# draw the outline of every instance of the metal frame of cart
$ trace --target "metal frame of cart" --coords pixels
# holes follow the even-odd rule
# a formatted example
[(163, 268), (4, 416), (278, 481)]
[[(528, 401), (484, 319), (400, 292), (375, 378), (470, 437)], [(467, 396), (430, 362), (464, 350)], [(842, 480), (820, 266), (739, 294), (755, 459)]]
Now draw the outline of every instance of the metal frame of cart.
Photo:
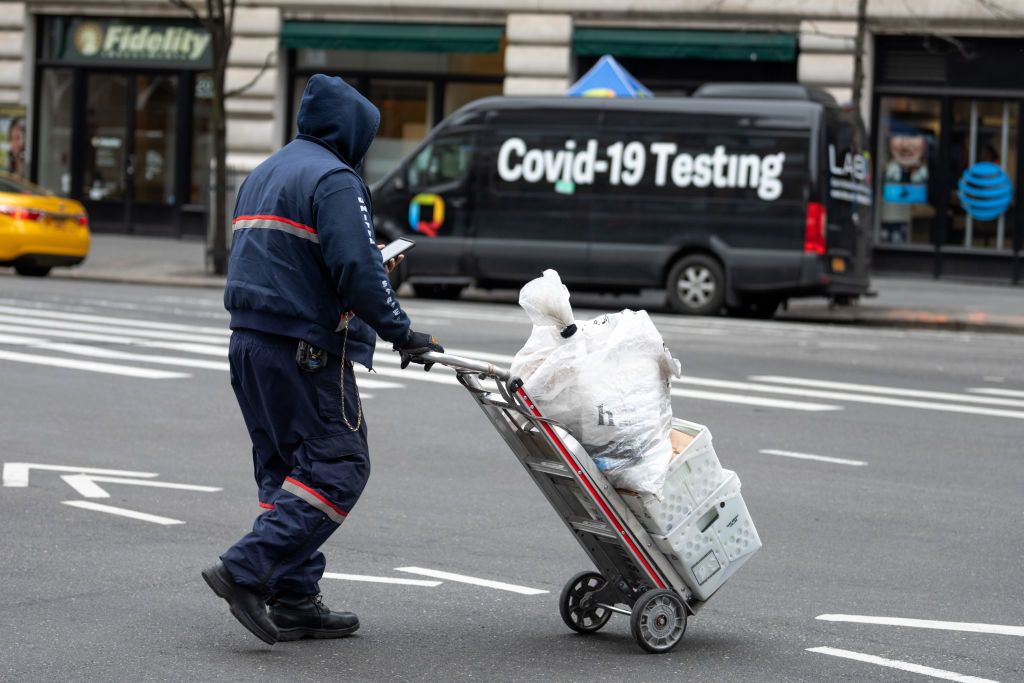
[(568, 581), (560, 596), (560, 613), (567, 626), (580, 633), (594, 633), (603, 627), (614, 613), (630, 616), (631, 631), (640, 646), (652, 653), (668, 652), (679, 643), (685, 632), (688, 615), (695, 614), (703, 603), (695, 599), (683, 580), (587, 454), (584, 448), (560, 425), (544, 417), (523, 388), (521, 381), (492, 364), (447, 354), (426, 353), (421, 360), (442, 364), (456, 371), (458, 379), (475, 400), (599, 570), (579, 573)]

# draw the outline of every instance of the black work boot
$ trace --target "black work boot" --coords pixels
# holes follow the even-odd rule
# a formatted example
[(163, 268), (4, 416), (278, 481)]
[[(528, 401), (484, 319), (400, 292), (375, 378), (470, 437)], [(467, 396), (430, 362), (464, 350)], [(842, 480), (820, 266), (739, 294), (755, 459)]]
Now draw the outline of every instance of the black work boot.
[(258, 593), (236, 583), (221, 561), (201, 572), (203, 578), (215, 594), (227, 601), (232, 615), (253, 634), (268, 644), (273, 645), (279, 638), (278, 630), (268, 615), (264, 599)]
[(325, 639), (336, 638), (353, 634), (359, 627), (359, 621), (355, 614), (348, 612), (333, 612), (323, 604), (321, 595), (293, 595), (283, 594), (274, 597), (269, 603), (271, 618), (278, 629), (280, 641), (292, 641), (304, 638)]

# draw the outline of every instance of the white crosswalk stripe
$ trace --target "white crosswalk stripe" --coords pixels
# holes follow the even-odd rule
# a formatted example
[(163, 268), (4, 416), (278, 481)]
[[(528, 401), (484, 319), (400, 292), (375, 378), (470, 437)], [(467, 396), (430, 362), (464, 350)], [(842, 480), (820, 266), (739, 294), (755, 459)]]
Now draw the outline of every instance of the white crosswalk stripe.
[[(223, 327), (160, 321), (116, 315), (101, 315), (104, 307), (94, 300), (86, 304), (30, 302), (0, 297), (0, 361), (145, 379), (181, 379), (189, 377), (188, 370), (226, 372), (229, 331), (225, 315)], [(743, 381), (686, 375), (672, 386), (671, 395), (685, 404), (696, 402), (726, 403), (741, 407), (812, 413), (841, 411), (853, 405), (870, 405), (1009, 419), (1024, 419), (1024, 391), (973, 387), (956, 392), (773, 375), (754, 375)], [(416, 384), (459, 386), (453, 371), (439, 366), (427, 374), (418, 366), (401, 370), (399, 357), (382, 343), (375, 355), (375, 373), (360, 373), (358, 383), (363, 390), (399, 391)], [(521, 310), (513, 307), (472, 305), (456, 308), (417, 302), (417, 311), (437, 320), (503, 322), (527, 329), (529, 324)], [(658, 323), (671, 330), (726, 329), (735, 323), (661, 316)], [(513, 355), (471, 349), (449, 348), (451, 354), (487, 361), (507, 367), (513, 363)], [(165, 297), (164, 303), (190, 307), (186, 309), (209, 313), (212, 302)], [(762, 322), (739, 322), (740, 327), (767, 329)]]

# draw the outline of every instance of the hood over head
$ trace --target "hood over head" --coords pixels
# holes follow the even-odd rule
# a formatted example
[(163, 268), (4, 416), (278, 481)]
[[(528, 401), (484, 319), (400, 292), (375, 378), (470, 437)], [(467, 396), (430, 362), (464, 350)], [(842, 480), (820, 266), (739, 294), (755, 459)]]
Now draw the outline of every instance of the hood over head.
[(309, 79), (301, 100), (297, 117), (298, 133), (317, 138), (325, 143), (347, 163), (354, 168), (361, 164), (376, 134), (380, 121), (380, 113), (374, 105), (340, 77), (330, 77), (323, 74), (316, 74)]

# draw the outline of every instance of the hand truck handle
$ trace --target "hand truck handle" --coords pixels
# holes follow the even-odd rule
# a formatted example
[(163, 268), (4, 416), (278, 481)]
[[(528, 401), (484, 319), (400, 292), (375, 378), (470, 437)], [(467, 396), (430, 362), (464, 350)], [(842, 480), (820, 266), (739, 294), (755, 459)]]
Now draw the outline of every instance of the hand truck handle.
[(511, 377), (509, 371), (486, 362), (443, 353), (427, 352), (418, 357), (423, 360), (440, 364), (458, 371), (466, 371), (475, 372), (494, 377), (504, 382), (508, 382)]

